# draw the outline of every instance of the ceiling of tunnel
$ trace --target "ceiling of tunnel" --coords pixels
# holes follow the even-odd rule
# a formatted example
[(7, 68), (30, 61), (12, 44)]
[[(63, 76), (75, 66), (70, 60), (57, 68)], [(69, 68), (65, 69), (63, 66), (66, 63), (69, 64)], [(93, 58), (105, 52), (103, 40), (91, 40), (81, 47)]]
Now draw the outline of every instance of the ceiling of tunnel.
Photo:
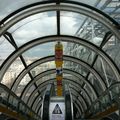
[[(22, 0), (17, 1), (15, 0), (6, 0), (2, 1), (0, 0), (0, 43), (0, 82), (10, 89), (26, 103), (38, 112), (39, 108), (36, 106), (37, 102), (33, 97), (32, 92), (36, 90), (35, 98), (39, 99), (44, 93), (46, 86), (54, 81), (55, 76), (54, 53), (54, 48), (56, 41), (61, 40), (63, 44), (64, 48), (64, 55), (63, 57), (64, 63), (63, 67), (64, 81), (67, 81), (67, 84), (70, 84), (71, 90), (73, 96), (73, 100), (82, 107), (81, 112), (85, 111), (90, 106), (92, 102), (99, 98), (103, 93), (106, 89), (119, 82), (120, 78), (120, 54), (119, 49), (120, 41), (119, 43), (120, 38), (119, 34), (120, 34), (119, 28), (120, 18), (120, 0), (67, 0), (63, 1), (49, 0), (28, 0), (30, 1)], [(74, 78), (73, 81), (70, 80), (68, 75), (70, 75)], [(78, 91), (77, 87), (76, 87), (79, 82), (80, 90)], [(92, 93), (89, 96), (89, 91)], [(52, 75), (50, 77), (48, 73)], [(31, 104), (34, 102), (35, 105)], [(51, 78), (51, 82), (49, 81)], [(43, 83), (46, 81), (44, 85)]]

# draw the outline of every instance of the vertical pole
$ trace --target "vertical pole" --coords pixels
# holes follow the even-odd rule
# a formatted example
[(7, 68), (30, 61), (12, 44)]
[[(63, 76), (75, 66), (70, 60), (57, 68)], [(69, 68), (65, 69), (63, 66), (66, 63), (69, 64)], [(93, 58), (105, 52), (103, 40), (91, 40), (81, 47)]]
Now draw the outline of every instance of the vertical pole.
[(59, 40), (55, 46), (55, 59), (56, 69), (56, 73), (57, 87), (57, 96), (62, 96), (62, 90), (63, 92), (62, 87), (62, 82), (63, 76), (62, 71), (63, 57), (63, 46), (61, 42)]

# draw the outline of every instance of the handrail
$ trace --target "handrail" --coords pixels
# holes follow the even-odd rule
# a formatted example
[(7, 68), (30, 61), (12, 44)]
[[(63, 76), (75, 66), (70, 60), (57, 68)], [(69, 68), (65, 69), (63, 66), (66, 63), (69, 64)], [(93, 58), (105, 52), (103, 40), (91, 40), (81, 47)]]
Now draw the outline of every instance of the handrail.
[[(5, 105), (7, 108), (10, 108), (18, 113), (22, 113), (21, 116), (28, 116), (26, 117), (31, 118), (35, 119), (35, 120), (40, 118), (40, 116), (38, 115), (28, 106), (14, 93), (6, 86), (0, 83), (0, 88), (4, 90), (7, 94), (6, 96), (3, 94), (3, 97), (1, 93), (0, 100), (1, 104)], [(11, 98), (12, 96), (12, 105), (10, 99), (8, 102), (7, 96), (9, 93)], [(6, 99), (4, 98), (6, 97)]]

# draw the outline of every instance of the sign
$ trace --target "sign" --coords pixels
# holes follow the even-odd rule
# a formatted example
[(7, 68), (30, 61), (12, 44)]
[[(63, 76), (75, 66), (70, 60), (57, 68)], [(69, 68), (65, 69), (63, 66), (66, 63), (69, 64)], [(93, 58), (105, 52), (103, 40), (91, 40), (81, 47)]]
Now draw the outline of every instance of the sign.
[(53, 114), (62, 114), (62, 112), (58, 104), (57, 103), (52, 113)]
[(61, 102), (51, 102), (50, 105), (49, 112), (50, 110), (49, 116), (50, 114), (50, 120), (65, 120), (65, 103)]

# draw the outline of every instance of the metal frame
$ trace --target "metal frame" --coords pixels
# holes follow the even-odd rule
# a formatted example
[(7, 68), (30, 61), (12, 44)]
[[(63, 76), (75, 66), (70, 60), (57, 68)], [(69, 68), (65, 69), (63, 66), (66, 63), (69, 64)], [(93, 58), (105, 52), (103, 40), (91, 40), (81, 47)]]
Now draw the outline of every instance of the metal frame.
[[(15, 49), (16, 51), (18, 48), (18, 47), (12, 35), (8, 32), (6, 32), (4, 36), (12, 45)], [(20, 59), (25, 69), (27, 69), (27, 63), (26, 63), (24, 58), (23, 55), (20, 55)], [(31, 80), (33, 79), (33, 77), (31, 73), (29, 71), (28, 74)], [(37, 86), (38, 85), (34, 84), (35, 88), (37, 88)], [(38, 93), (40, 94), (39, 90)], [(13, 84), (12, 83), (12, 85), (13, 85)]]
[(73, 97), (73, 102), (75, 105), (76, 103), (76, 107), (81, 115), (82, 115), (83, 110), (82, 109), (82, 105), (77, 102), (79, 101), (75, 102), (74, 101), (75, 101), (75, 97)]
[[(37, 109), (40, 111), (40, 108), (42, 107), (39, 107), (39, 109), (37, 108), (35, 109)], [(42, 105), (40, 103), (37, 107), (40, 106)], [(81, 109), (81, 108), (80, 107), (80, 109)]]
[(80, 109), (76, 103), (74, 103), (75, 106), (78, 111), (79, 115), (82, 115), (81, 108)]
[[(29, 5), (23, 6), (25, 7), (20, 8), (7, 16), (2, 20), (0, 21), (0, 25), (4, 24), (10, 17), (12, 17), (20, 12), (30, 8), (33, 7), (40, 5), (52, 3), (60, 4), (61, 3), (66, 3), (66, 1), (68, 2), (67, 3), (81, 6), (85, 7), (94, 11), (98, 13), (107, 18), (116, 25), (118, 25), (118, 23), (111, 17), (105, 13), (98, 9), (92, 6), (88, 5), (84, 3), (73, 1), (68, 1), (70, 0), (62, 1), (58, 1), (52, 0), (54, 1), (45, 1), (37, 2)], [(95, 7), (99, 2), (99, 0), (98, 3), (96, 3)], [(109, 4), (108, 2), (107, 4)]]
[[(66, 36), (67, 37), (67, 40), (69, 38), (69, 41), (72, 41), (73, 42), (73, 39), (76, 43), (81, 43), (83, 45), (87, 46), (88, 47), (88, 45), (92, 45), (92, 47), (91, 46), (89, 46), (89, 48), (93, 49), (93, 50), (98, 52), (97, 50), (98, 50), (98, 48), (95, 45), (93, 45), (87, 41), (85, 41), (83, 42), (83, 40), (80, 40), (81, 39), (75, 38), (75, 37), (70, 37), (70, 36), (68, 37), (68, 36)], [(8, 62), (9, 64), (8, 65), (10, 65), (10, 63), (9, 62), (11, 62), (12, 63), (12, 61), (14, 61), (15, 58), (25, 50), (27, 50), (29, 48), (33, 47), (34, 45), (37, 45), (39, 42), (36, 43), (37, 43), (32, 45), (33, 45), (28, 47), (27, 49), (25, 49), (23, 50), (22, 48), (25, 48), (25, 45), (24, 46), (18, 49), (18, 51), (17, 51), (17, 55), (15, 55), (12, 59), (12, 61), (9, 61), (9, 59), (8, 59)], [(54, 41), (54, 40), (61, 39), (63, 40), (63, 38), (66, 39), (64, 38), (65, 36), (64, 37), (63, 36), (60, 36), (60, 37), (56, 37), (56, 39), (54, 38), (54, 40), (53, 39), (51, 39), (52, 37), (49, 37), (49, 39)], [(100, 53), (102, 54), (102, 56), (104, 56), (106, 58), (106, 54), (104, 55), (104, 53), (101, 52), (99, 49)], [(116, 68), (115, 66), (113, 66), (115, 64), (112, 62), (113, 65), (111, 65), (111, 66)], [(28, 45), (32, 44), (32, 41)], [(46, 42), (50, 40), (43, 41)], [(107, 59), (109, 59), (109, 57), (107, 56)], [(117, 73), (120, 73), (117, 71), (117, 69), (116, 69)], [(3, 67), (5, 64), (3, 64)], [(95, 48), (97, 48), (97, 50)], [(21, 50), (19, 51), (19, 49)], [(27, 47), (27, 44), (26, 44)], [(80, 42), (80, 41), (82, 41)], [(21, 51), (22, 50), (22, 52)], [(14, 55), (14, 53), (13, 54)], [(110, 62), (111, 63), (111, 61)], [(2, 70), (3, 71), (3, 69)], [(54, 36), (55, 37), (55, 36)], [(44, 37), (43, 38), (44, 38)], [(74, 39), (73, 38), (74, 38)], [(36, 40), (37, 40), (37, 39)], [(76, 39), (77, 39), (77, 40)], [(78, 40), (78, 41), (77, 41)], [(77, 41), (77, 42), (76, 41)], [(87, 43), (87, 44), (86, 44)], [(15, 54), (16, 54), (16, 53)], [(8, 67), (8, 66), (7, 66)], [(5, 70), (5, 69), (4, 69)], [(116, 72), (115, 73), (116, 73)], [(118, 75), (118, 74), (117, 74)], [(118, 78), (118, 77), (117, 78)]]
[(40, 111), (41, 112), (39, 108), (43, 107), (42, 106), (42, 104), (39, 104), (35, 111), (36, 111), (37, 115)]
[(83, 105), (80, 100), (78, 100), (76, 101), (76, 100), (76, 96), (73, 94), (72, 93), (73, 101), (75, 101), (77, 102), (74, 103), (78, 103), (78, 104), (82, 111), (83, 114), (84, 112), (84, 110), (83, 107), (84, 109)]
[(85, 102), (83, 102), (84, 104), (84, 108), (87, 109), (88, 107), (88, 105), (86, 101), (82, 95), (80, 94), (79, 93), (78, 90), (73, 87), (70, 87), (71, 90), (72, 88), (71, 93), (71, 94), (78, 95), (79, 94), (79, 97), (78, 97), (77, 96), (76, 95), (76, 100), (80, 100), (78, 98), (80, 97), (81, 98), (83, 98), (81, 100)]
[[(95, 8), (85, 4), (77, 2), (67, 0), (64, 2), (65, 1), (61, 1), (61, 3), (66, 3), (69, 5), (60, 5), (60, 2), (56, 3), (58, 5), (48, 5), (41, 7), (36, 7), (32, 8), (33, 6), (37, 6), (39, 5), (35, 3), (21, 8), (8, 16), (0, 22), (2, 25), (3, 23), (1, 22), (4, 22), (9, 19), (12, 15), (14, 15), (19, 12), (26, 9), (31, 7), (31, 9), (29, 10), (24, 11), (21, 13), (12, 18), (1, 27), (0, 32), (1, 35), (5, 33), (6, 30), (19, 21), (31, 15), (36, 14), (42, 12), (50, 11), (55, 10), (57, 11), (57, 27), (58, 25), (57, 33), (58, 31), (57, 35), (60, 35), (60, 20), (59, 22), (60, 16), (60, 11), (70, 11), (85, 15), (91, 17), (100, 22), (104, 24), (108, 28), (116, 35), (118, 39), (120, 39), (119, 32), (117, 28), (117, 27), (119, 24), (110, 17), (104, 13), (100, 11)], [(104, 58), (104, 59), (110, 66), (114, 72), (115, 76), (116, 76), (118, 81), (120, 80), (120, 72), (116, 65), (114, 63), (111, 59), (112, 58), (108, 57), (100, 48), (100, 53), (98, 47), (97, 50), (95, 50), (100, 56)], [(2, 72), (1, 76), (2, 75), (0, 80), (2, 80), (3, 75), (4, 77), (5, 71), (8, 69), (6, 68), (8, 64), (8, 68), (13, 61), (18, 57), (16, 56), (14, 57), (15, 54), (13, 52), (13, 59), (10, 59), (11, 61), (9, 62), (9, 57), (7, 62), (7, 59), (3, 64), (1, 68), (0, 72)], [(106, 89), (106, 87), (103, 80), (103, 83), (101, 78), (98, 73), (97, 75), (98, 75), (97, 77), (100, 83), (104, 90)], [(53, 3), (56, 1), (51, 1), (47, 2), (47, 1), (45, 2), (38, 2), (41, 4)], [(72, 6), (72, 4), (82, 6), (81, 8), (77, 6)], [(19, 50), (17, 47), (16, 51), (18, 51), (19, 56), (20, 54)], [(84, 9), (83, 7), (91, 9), (92, 10)], [(106, 90), (109, 92), (110, 87)], [(95, 11), (97, 13), (92, 12), (91, 10)], [(94, 69), (91, 71), (95, 73)], [(38, 90), (37, 86), (35, 87), (37, 88), (36, 91)], [(109, 61), (107, 62), (107, 58)], [(90, 69), (93, 68), (92, 66)], [(23, 59), (20, 60), (23, 61)], [(99, 13), (100, 15), (97, 14)], [(86, 46), (88, 47), (87, 44)], [(27, 67), (26, 64), (25, 66)], [(117, 84), (119, 83), (114, 83)], [(105, 42), (107, 42), (106, 40)], [(82, 62), (81, 64), (83, 64)], [(91, 45), (92, 47), (92, 44)], [(93, 49), (92, 50), (94, 51)], [(97, 57), (96, 58), (97, 60)], [(24, 65), (24, 62), (23, 63)]]
[[(17, 87), (22, 79), (30, 70), (34, 68), (38, 65), (42, 64), (46, 62), (53, 61), (54, 60), (54, 56), (49, 56), (44, 58), (43, 58), (36, 61), (31, 64), (25, 69), (20, 73), (14, 82), (12, 86), (12, 88), (11, 86), (12, 91), (16, 91), (16, 88)], [(90, 68), (90, 65), (83, 61), (77, 58), (71, 57), (73, 56), (68, 56), (64, 55), (63, 58), (63, 60), (67, 61), (71, 61), (81, 65), (86, 68), (91, 72), (89, 73), (93, 73), (94, 76), (98, 79), (100, 83), (102, 88), (103, 88), (103, 91), (107, 88), (104, 82), (99, 74), (94, 68)], [(15, 87), (13, 87), (13, 86), (17, 86)]]
[[(81, 92), (83, 92), (83, 91), (81, 91), (81, 89), (79, 89), (80, 88), (74, 85), (73, 84), (69, 85), (70, 88), (72, 87), (73, 88), (77, 90), (78, 93), (79, 93), (78, 96), (79, 97), (79, 94), (81, 94), (85, 100), (86, 99), (85, 101), (86, 101), (87, 106), (89, 106), (89, 101), (88, 100), (90, 100), (88, 99), (88, 96), (86, 96), (86, 94), (82, 95)], [(77, 89), (76, 88), (77, 88)], [(85, 96), (84, 96), (85, 95)]]
[[(47, 62), (53, 60), (54, 60), (54, 56), (48, 56), (50, 57), (46, 57), (36, 61), (29, 65), (27, 69), (24, 69), (19, 75), (15, 81), (13, 85), (15, 85), (17, 87), (24, 76), (32, 69), (38, 65), (40, 65), (42, 63)], [(87, 67), (84, 68), (88, 67), (86, 68), (92, 72), (90, 73), (94, 73), (95, 76), (99, 76), (97, 77), (100, 83), (102, 80), (98, 78), (100, 78), (100, 77), (98, 73), (93, 69), (89, 68), (91, 67), (83, 61), (79, 59), (69, 56), (63, 56), (63, 60), (67, 60), (66, 61), (68, 60), (76, 63)], [(16, 91), (16, 90), (15, 86), (13, 90), (11, 87), (12, 91)], [(16, 82), (17, 80), (17, 84), (15, 84)], [(103, 85), (102, 83), (101, 87)], [(106, 88), (102, 89), (105, 90), (105, 89)], [(31, 81), (33, 81), (32, 79)]]
[[(48, 72), (48, 73), (52, 71), (52, 70), (46, 72)], [(56, 70), (53, 70), (53, 74), (55, 71)], [(69, 73), (69, 72), (68, 71), (68, 73)], [(39, 79), (39, 78), (38, 77), (38, 79)]]
[[(98, 10), (93, 7), (90, 8), (90, 7), (84, 4), (84, 7), (77, 6), (77, 5), (81, 5), (80, 3), (71, 1), (72, 4), (71, 5), (69, 1), (65, 2), (70, 4), (66, 5), (67, 4), (63, 5), (50, 5), (42, 6), (42, 7), (40, 6), (34, 7), (28, 10), (24, 11), (21, 13), (10, 19), (8, 23), (7, 23), (1, 28), (0, 32), (0, 36), (7, 30), (16, 23), (21, 20), (31, 15), (43, 12), (50, 11), (55, 11), (53, 10), (58, 11), (56, 10), (61, 11), (61, 10), (65, 11), (69, 11), (74, 12), (88, 16), (95, 19), (96, 20), (102, 23), (108, 28), (119, 38), (120, 38), (119, 35), (119, 31), (118, 33), (117, 27), (111, 26), (113, 25), (109, 22), (113, 22), (116, 26), (120, 25), (116, 22), (109, 16), (99, 10)], [(90, 10), (89, 9), (95, 10), (100, 13), (102, 14), (100, 14), (93, 12)], [(75, 5), (76, 3), (76, 6), (72, 6), (73, 3)], [(90, 9), (83, 8), (86, 7)]]
[[(53, 74), (55, 72), (54, 70)], [(78, 84), (78, 83), (77, 82), (77, 84)]]
[[(7, 87), (4, 85), (0, 83), (0, 88), (2, 88), (6, 91), (8, 91), (6, 92), (11, 94), (9, 95), (12, 95), (17, 101), (18, 99), (18, 102), (23, 104), (24, 106), (25, 107), (30, 110), (31, 110), (31, 112), (38, 116), (34, 111), (21, 100), (18, 96)], [(9, 101), (8, 100), (8, 102), (9, 102)], [(10, 107), (10, 106), (9, 105), (9, 107)], [(18, 111), (17, 110), (17, 112), (18, 112)]]
[[(54, 69), (50, 69), (50, 70), (43, 72), (36, 76), (34, 80), (29, 83), (23, 93), (20, 97), (23, 99), (26, 94), (28, 91), (30, 87), (31, 85), (32, 87), (32, 84), (41, 78), (47, 75), (55, 73), (56, 70)], [(84, 76), (83, 76), (76, 72), (68, 69), (63, 69), (63, 73), (66, 73), (71, 74), (75, 76), (81, 80), (82, 81), (86, 83), (86, 85), (88, 85), (91, 90), (92, 91), (95, 98), (97, 98), (97, 95), (93, 87), (89, 82), (85, 80)]]
[[(33, 91), (29, 97), (26, 104), (29, 104), (27, 105), (31, 107), (32, 105), (33, 100), (34, 102), (34, 95), (40, 90), (41, 93), (44, 92), (44, 91), (46, 88), (48, 84), (48, 83), (43, 82), (45, 83), (38, 85), (38, 88)], [(42, 90), (41, 91), (41, 89), (42, 89)], [(41, 94), (40, 95), (41, 97)], [(32, 99), (29, 99), (30, 98)]]
[(66, 41), (73, 42), (84, 45), (85, 46), (91, 49), (99, 54), (109, 65), (111, 67), (117, 78), (117, 80), (120, 80), (120, 79), (118, 79), (120, 76), (119, 71), (117, 67), (108, 55), (106, 55), (106, 53), (101, 50), (99, 50), (99, 48), (91, 43), (90, 43), (87, 41), (83, 41), (83, 39), (78, 38), (70, 36), (59, 36), (61, 37), (55, 36), (50, 36), (52, 37), (48, 36), (50, 37), (43, 37), (43, 40), (42, 38), (40, 39), (35, 39), (35, 40), (30, 42), (26, 44), (21, 47), (7, 58), (7, 60), (5, 60), (1, 67), (1, 71), (0, 69), (1, 74), (0, 78), (1, 80), (3, 76), (10, 65), (18, 56), (28, 49), (32, 47), (41, 43), (41, 44), (47, 42), (52, 41), (50, 42), (55, 41), (61, 39), (63, 40), (61, 41)]
[[(32, 107), (32, 103), (34, 102), (34, 95), (37, 93), (38, 93), (40, 87), (41, 87), (40, 92), (42, 93), (38, 95), (42, 96), (40, 95), (44, 94), (45, 90), (47, 86), (46, 84), (42, 86), (37, 86), (39, 87), (32, 92), (33, 93), (35, 94), (32, 94), (32, 98), (30, 95), (26, 103), (26, 104), (31, 107), (32, 109), (31, 105)], [(31, 98), (31, 101), (29, 101), (28, 102), (29, 98)], [(36, 92), (36, 91), (37, 91), (38, 92)], [(23, 99), (23, 101), (24, 101), (24, 100)]]
[[(84, 94), (87, 96), (87, 99), (88, 99), (89, 103), (86, 102), (87, 103), (87, 107), (88, 105), (91, 105), (91, 102), (90, 102), (90, 97), (88, 96), (88, 93), (84, 89), (80, 87), (80, 84), (78, 82), (75, 82), (75, 80), (69, 79), (68, 78), (65, 78), (63, 77), (63, 81), (65, 81), (68, 82), (68, 84), (71, 83), (73, 86), (75, 86), (75, 88), (77, 88), (77, 90), (80, 90), (84, 92)], [(37, 100), (35, 99), (34, 100), (32, 99), (35, 93), (38, 92), (38, 90), (40, 87), (43, 88), (41, 87), (42, 84), (47, 83), (48, 84), (49, 83), (55, 82), (55, 78), (44, 81), (43, 83), (39, 84), (39, 86), (38, 86), (39, 88), (34, 90), (34, 91), (32, 92), (31, 96), (29, 97), (29, 99), (27, 103), (28, 103), (28, 106), (30, 106), (32, 108), (32, 106), (34, 106), (34, 105), (30, 105), (29, 103), (32, 103)], [(33, 102), (30, 101), (33, 101)], [(77, 86), (77, 85), (79, 85)], [(39, 97), (38, 98), (39, 99)], [(79, 86), (79, 87), (78, 87)], [(36, 105), (37, 105), (37, 104)]]
[(96, 99), (93, 103), (94, 106), (99, 100), (100, 102), (101, 97), (103, 97), (105, 95), (109, 94), (109, 91), (113, 88), (118, 85), (120, 85), (120, 82), (117, 82), (113, 84), (107, 89), (105, 89), (107, 90), (103, 92), (103, 95), (98, 97), (98, 99)]
[[(43, 95), (41, 93), (41, 96), (40, 95), (36, 96), (36, 97), (33, 102), (31, 106), (31, 107), (34, 111), (35, 109), (38, 105), (41, 101), (42, 102), (42, 98), (39, 102), (39, 99), (40, 97), (44, 95), (44, 91), (43, 93), (42, 91)], [(42, 104), (43, 103), (41, 103), (41, 104)]]
[[(102, 50), (102, 48), (106, 43), (112, 36), (113, 35), (109, 30), (104, 36), (104, 37), (101, 43), (99, 48), (101, 48)], [(100, 55), (96, 55), (91, 65), (91, 67), (94, 67), (95, 63), (97, 60), (99, 56)], [(88, 78), (90, 74), (90, 73), (89, 71), (86, 77), (87, 80)], [(85, 84), (83, 83), (82, 87), (84, 88)], [(110, 97), (111, 97), (111, 96), (110, 95)]]
[[(75, 86), (78, 85), (79, 85), (79, 83), (74, 81), (74, 80), (71, 79), (71, 80), (67, 78), (63, 78), (63, 82), (64, 81), (72, 82)], [(81, 89), (81, 91), (83, 91), (86, 95), (87, 96), (88, 96), (88, 97), (87, 97), (89, 101), (91, 98), (89, 97), (88, 94), (84, 89), (79, 86), (81, 88), (76, 87), (79, 89)], [(44, 82), (54, 81), (56, 79), (54, 78), (46, 81)], [(35, 98), (33, 102), (36, 101), (37, 101)], [(35, 107), (37, 105), (36, 103)], [(33, 106), (32, 104), (31, 108)], [(38, 97), (37, 99), (39, 99)], [(31, 101), (30, 99), (29, 101)]]

